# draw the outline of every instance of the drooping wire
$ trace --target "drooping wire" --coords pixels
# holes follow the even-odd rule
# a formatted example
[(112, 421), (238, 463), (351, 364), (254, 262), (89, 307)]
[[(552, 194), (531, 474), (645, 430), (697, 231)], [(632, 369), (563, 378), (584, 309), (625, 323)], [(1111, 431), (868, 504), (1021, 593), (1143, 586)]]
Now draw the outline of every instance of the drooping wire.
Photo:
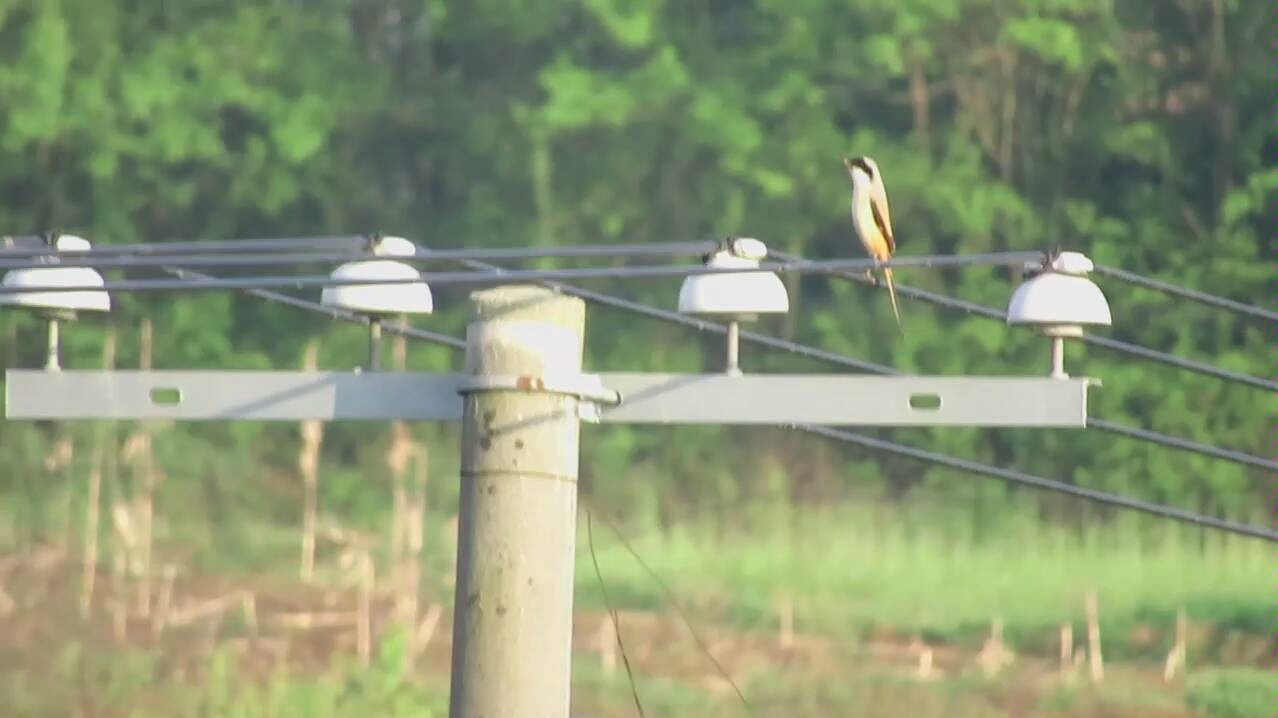
[(592, 519), (593, 512), (587, 508), (586, 512), (587, 532), (587, 539), (590, 556), (603, 601), (613, 627), (613, 636), (622, 658), (632, 696), (638, 715), (642, 718), (647, 718), (638, 692), (634, 673), (624, 644), (619, 616), (610, 599), (597, 557), (594, 541)]
[(701, 637), (672, 591), (626, 538), (617, 525), (604, 516), (600, 519), (605, 523), (621, 544), (647, 574), (658, 588), (667, 602), (675, 611), (700, 650), (713, 665), (718, 673), (731, 687), (748, 714), (754, 715), (754, 708), (729, 673), (715, 657)]

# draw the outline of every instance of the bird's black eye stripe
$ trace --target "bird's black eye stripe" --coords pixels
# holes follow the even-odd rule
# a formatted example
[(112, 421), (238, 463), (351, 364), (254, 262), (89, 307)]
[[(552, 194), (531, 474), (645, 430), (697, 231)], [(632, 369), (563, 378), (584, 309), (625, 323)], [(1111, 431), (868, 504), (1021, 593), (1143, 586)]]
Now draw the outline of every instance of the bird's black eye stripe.
[(874, 177), (874, 173), (873, 169), (866, 161), (863, 157), (856, 157), (851, 161), (854, 166), (862, 169), (872, 180)]

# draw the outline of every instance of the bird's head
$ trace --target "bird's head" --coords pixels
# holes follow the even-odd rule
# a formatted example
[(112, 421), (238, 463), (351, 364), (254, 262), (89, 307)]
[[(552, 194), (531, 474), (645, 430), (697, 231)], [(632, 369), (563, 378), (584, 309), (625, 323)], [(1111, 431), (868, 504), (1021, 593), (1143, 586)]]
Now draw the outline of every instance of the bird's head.
[(715, 256), (728, 256), (755, 261), (760, 261), (768, 256), (767, 247), (762, 241), (754, 238), (727, 236), (717, 241), (715, 248), (701, 256), (703, 264), (708, 264)]
[(849, 174), (852, 182), (855, 184), (859, 181), (877, 181), (879, 177), (879, 171), (877, 165), (873, 159), (867, 156), (858, 156), (850, 158), (844, 157), (843, 163)]
[(375, 256), (415, 257), (417, 248), (413, 243), (405, 238), (396, 236), (388, 236), (377, 233), (368, 236), (365, 241), (363, 250)]
[(767, 249), (765, 244), (761, 241), (757, 239), (744, 237), (729, 237), (726, 243), (728, 251), (733, 255), (743, 259), (759, 261), (767, 257)]

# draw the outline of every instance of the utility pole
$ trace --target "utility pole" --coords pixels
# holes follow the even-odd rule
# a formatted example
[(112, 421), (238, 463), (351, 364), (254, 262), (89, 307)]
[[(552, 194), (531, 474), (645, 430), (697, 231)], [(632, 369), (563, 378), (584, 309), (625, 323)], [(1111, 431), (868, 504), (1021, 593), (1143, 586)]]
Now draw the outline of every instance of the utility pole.
[(584, 301), (535, 286), (515, 284), (471, 293), (472, 319), (467, 331), (466, 372), (476, 380), (463, 389), (461, 477), (449, 718), (565, 718), (569, 717), (579, 438), (578, 397), (554, 389), (572, 382), (581, 374), (585, 317)]

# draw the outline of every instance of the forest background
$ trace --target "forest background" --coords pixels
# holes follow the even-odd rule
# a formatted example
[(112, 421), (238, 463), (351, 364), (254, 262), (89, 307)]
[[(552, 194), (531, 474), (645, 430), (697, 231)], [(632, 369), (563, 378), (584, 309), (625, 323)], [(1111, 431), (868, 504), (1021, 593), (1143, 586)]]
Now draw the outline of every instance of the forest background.
[[(686, 241), (742, 234), (808, 258), (862, 256), (848, 222), (843, 155), (873, 155), (887, 180), (900, 254), (967, 253), (1065, 246), (1108, 264), (1252, 304), (1273, 305), (1276, 151), (1272, 7), (1251, 0), (578, 0), (345, 0), (152, 3), (0, 0), (0, 228), (13, 234), (62, 229), (103, 243), (387, 232), (438, 248)], [(1123, 621), (1170, 616), (1186, 604), (1220, 622), (1262, 632), (1273, 598), (1262, 546), (1100, 508), (937, 466), (773, 429), (586, 427), (581, 501), (625, 527), (684, 592), (745, 626), (767, 621), (778, 586), (806, 596), (814, 631), (883, 624), (960, 635), (999, 613), (1031, 633), (1077, 612), (1083, 586), (1114, 585)], [(255, 571), (296, 554), (304, 504), (296, 425), (205, 423), (156, 428), (156, 542), (184, 547), (195, 563)], [(110, 333), (117, 367), (138, 365), (143, 316), (153, 321), (152, 364), (160, 368), (298, 368), (314, 336), (320, 368), (355, 367), (365, 351), (362, 330), (230, 293), (118, 296), (110, 321), (84, 320), (65, 331), (65, 364), (98, 367)], [(1254, 523), (1272, 524), (1273, 475), (1209, 458), (1089, 431), (943, 429), (870, 432), (942, 452)], [(1042, 373), (1047, 344), (1027, 331), (903, 299), (904, 336), (899, 336), (883, 292), (825, 278), (789, 279), (794, 310), (759, 330), (918, 373)], [(1272, 457), (1273, 394), (1095, 349), (1070, 346), (1071, 371), (1104, 378), (1091, 400), (1096, 417)], [(0, 491), (7, 516), (0, 538), (15, 550), (81, 531), (96, 425), (0, 422)], [(1106, 336), (1259, 376), (1273, 376), (1271, 326), (1101, 278), (1116, 318)], [(385, 459), (393, 434), (381, 425), (334, 424), (324, 428), (317, 502), (323, 520), (376, 533), (386, 527), (395, 489)], [(696, 370), (712, 359), (718, 340), (594, 306), (588, 318), (587, 366), (602, 370)], [(457, 508), (455, 429), (410, 426), (412, 439), (428, 448), (427, 526), (445, 526)], [(898, 281), (1001, 308), (1013, 289), (1006, 269), (896, 270)], [(43, 329), (31, 316), (0, 313), (4, 366), (40, 366)], [(600, 548), (623, 600), (641, 608), (664, 601), (615, 546)], [(468, 317), (463, 291), (439, 288), (436, 313), (413, 323), (459, 336)], [(582, 284), (673, 308), (677, 280)], [(443, 370), (459, 365), (452, 349), (412, 342), (405, 353), (408, 369)], [(829, 371), (817, 362), (747, 350), (748, 370)], [(124, 470), (105, 487), (104, 502), (134, 491)], [(47, 461), (66, 437), (77, 447), (67, 465)], [(107, 428), (118, 449), (132, 427)]]

